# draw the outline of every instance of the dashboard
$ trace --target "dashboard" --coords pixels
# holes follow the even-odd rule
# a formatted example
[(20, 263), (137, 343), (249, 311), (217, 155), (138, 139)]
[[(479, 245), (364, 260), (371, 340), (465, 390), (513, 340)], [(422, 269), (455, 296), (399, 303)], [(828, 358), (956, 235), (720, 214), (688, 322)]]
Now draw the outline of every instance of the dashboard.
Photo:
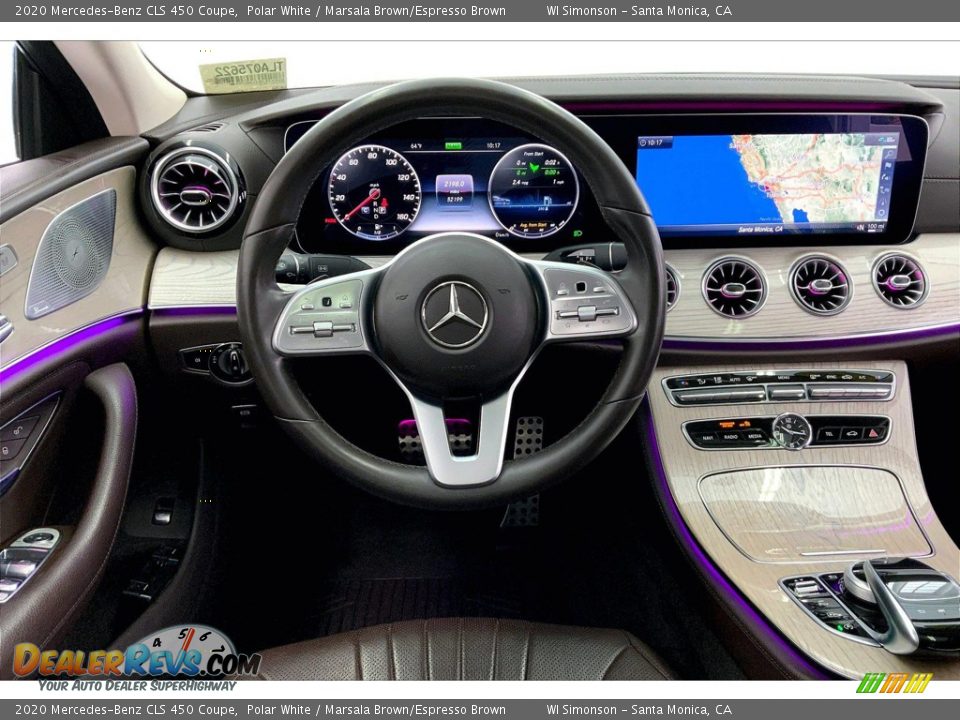
[[(928, 136), (927, 122), (915, 116), (864, 114), (830, 115), (773, 114), (744, 116), (583, 116), (620, 155), (647, 199), (667, 247), (732, 246), (747, 243), (806, 243), (904, 242), (910, 234), (917, 206)], [(299, 251), (310, 253), (377, 254), (393, 252), (428, 234), (458, 230), (491, 236), (518, 252), (548, 252), (575, 244), (603, 242), (604, 230), (594, 198), (576, 170), (559, 150), (501, 124), (477, 118), (426, 118), (398, 125), (346, 151), (332, 167), (324, 170), (310, 195), (298, 229)], [(291, 152), (316, 121), (302, 121), (285, 128), (284, 152)]]
[[(667, 288), (666, 349), (682, 353), (766, 350), (774, 344), (821, 351), (833, 341), (882, 344), (952, 333), (960, 296), (958, 237), (960, 214), (957, 92), (865, 78), (800, 78), (782, 85), (751, 77), (641, 77), (537, 80), (515, 83), (562, 104), (598, 133), (619, 157), (644, 194), (663, 240)], [(613, 244), (590, 187), (575, 167), (543, 138), (478, 117), (424, 117), (392, 125), (337, 151), (309, 189), (289, 252), (278, 265), (278, 281), (294, 284), (380, 264), (423, 236), (449, 231), (468, 231), (489, 237), (524, 255), (617, 269), (623, 249)], [(234, 305), (236, 254), (251, 206), (275, 166), (320, 119), (370, 86), (292, 92), (253, 99), (209, 98), (196, 105), (198, 113), (154, 132), (154, 148), (140, 176), (140, 206), (153, 231), (169, 246), (160, 253), (151, 288), (150, 307), (204, 304)], [(208, 172), (223, 184), (208, 188), (194, 180)], [(183, 199), (171, 218), (164, 213)], [(160, 202), (150, 195), (155, 180)]]

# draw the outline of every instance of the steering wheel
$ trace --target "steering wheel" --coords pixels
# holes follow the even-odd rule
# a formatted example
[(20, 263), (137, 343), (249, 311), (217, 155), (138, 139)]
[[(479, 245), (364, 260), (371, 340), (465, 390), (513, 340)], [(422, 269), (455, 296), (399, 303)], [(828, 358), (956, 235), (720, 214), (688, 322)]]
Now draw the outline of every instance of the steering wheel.
[[(374, 91), (345, 104), (316, 123), (279, 162), (256, 199), (241, 248), (238, 271), (238, 321), (252, 373), (267, 405), (286, 432), (319, 462), (363, 489), (394, 501), (425, 507), (459, 509), (501, 504), (533, 493), (581, 468), (604, 449), (637, 410), (660, 351), (665, 317), (664, 271), (659, 236), (642, 195), (619, 157), (592, 129), (561, 107), (533, 93), (494, 81), (457, 79), (404, 82)], [(470, 233), (448, 232), (423, 238), (407, 247), (384, 266), (320, 280), (292, 293), (281, 290), (274, 279), (276, 262), (291, 240), (304, 202), (321, 171), (358, 143), (394, 124), (426, 116), (477, 116), (506, 123), (553, 146), (569, 158), (593, 192), (612, 240), (626, 244), (627, 266), (614, 276), (592, 266), (524, 259), (494, 240)], [(372, 454), (345, 439), (325, 421), (303, 393), (290, 370), (293, 359), (347, 354), (367, 354), (377, 359), (409, 398), (427, 466), (404, 465)], [(505, 451), (514, 392), (540, 350), (550, 343), (615, 340), (623, 344), (620, 362), (600, 402), (571, 433), (534, 454), (507, 461)], [(474, 454), (465, 457), (450, 450), (444, 404), (450, 399), (474, 397), (481, 402)], [(376, 413), (377, 397), (357, 398)], [(591, 371), (577, 366), (570, 375)]]

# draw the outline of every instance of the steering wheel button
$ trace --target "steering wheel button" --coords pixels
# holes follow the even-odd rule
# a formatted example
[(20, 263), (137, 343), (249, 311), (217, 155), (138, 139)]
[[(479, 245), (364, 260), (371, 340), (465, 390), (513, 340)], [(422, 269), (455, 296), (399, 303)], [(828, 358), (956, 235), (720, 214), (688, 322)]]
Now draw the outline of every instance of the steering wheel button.
[(333, 324), (332, 329), (333, 333), (340, 332), (356, 332), (356, 326), (352, 323), (336, 323), (338, 324)]
[(558, 319), (570, 319), (577, 318), (579, 314), (577, 310), (561, 310), (556, 313)]
[(313, 333), (316, 338), (332, 337), (333, 333), (333, 323), (329, 321), (318, 321), (313, 323)]
[(597, 306), (579, 306), (577, 310), (577, 317), (580, 322), (591, 322), (596, 320), (597, 316)]
[(620, 307), (609, 307), (607, 308), (598, 308), (595, 314), (599, 317), (610, 316), (618, 316), (620, 313)]

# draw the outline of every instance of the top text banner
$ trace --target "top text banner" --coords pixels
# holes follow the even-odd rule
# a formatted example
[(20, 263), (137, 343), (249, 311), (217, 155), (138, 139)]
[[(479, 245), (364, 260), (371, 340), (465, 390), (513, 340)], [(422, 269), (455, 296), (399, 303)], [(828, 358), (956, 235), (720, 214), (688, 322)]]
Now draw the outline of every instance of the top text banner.
[(558, 3), (541, 0), (476, 0), (472, 2), (441, 2), (436, 0), (349, 0), (342, 2), (282, 2), (275, 0), (251, 3), (226, 0), (178, 2), (126, 0), (66, 0), (55, 2), (40, 1), (31, 3), (5, 2), (0, 5), (0, 21), (5, 22), (221, 22), (225, 21), (246, 22), (459, 22), (800, 22), (947, 22), (960, 20), (960, 3), (941, 0), (843, 0), (803, 0), (799, 2), (773, 2), (769, 0), (729, 0), (723, 3), (709, 2), (670, 3), (648, 2), (641, 4), (600, 0)]

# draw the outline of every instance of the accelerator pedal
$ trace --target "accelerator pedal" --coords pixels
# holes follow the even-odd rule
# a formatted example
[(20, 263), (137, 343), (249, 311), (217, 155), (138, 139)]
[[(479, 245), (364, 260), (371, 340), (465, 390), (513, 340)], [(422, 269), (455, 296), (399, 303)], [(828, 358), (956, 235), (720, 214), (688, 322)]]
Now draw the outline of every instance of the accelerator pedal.
[[(543, 438), (544, 422), (543, 417), (529, 416), (518, 418), (514, 435), (514, 449), (513, 456), (515, 460), (534, 454), (542, 450), (543, 446)], [(512, 502), (507, 507), (501, 523), (501, 528), (516, 527), (534, 527), (539, 524), (540, 498), (538, 494), (524, 499)]]

